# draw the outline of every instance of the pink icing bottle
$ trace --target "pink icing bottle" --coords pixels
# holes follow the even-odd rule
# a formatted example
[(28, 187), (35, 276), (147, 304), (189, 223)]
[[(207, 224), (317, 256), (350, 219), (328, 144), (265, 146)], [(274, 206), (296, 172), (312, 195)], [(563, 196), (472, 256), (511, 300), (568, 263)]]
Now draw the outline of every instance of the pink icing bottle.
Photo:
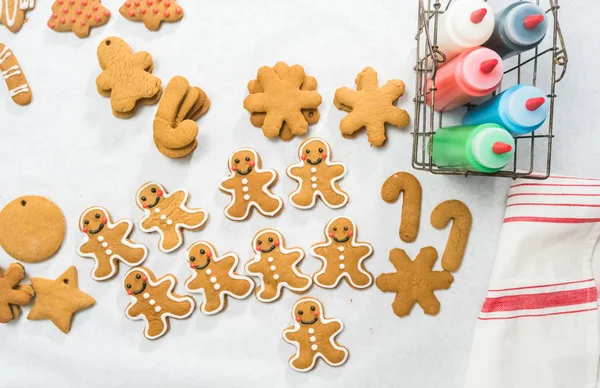
[[(442, 67), (437, 70), (435, 88), (435, 111), (439, 112), (452, 110), (490, 93), (497, 89), (503, 77), (504, 68), (502, 60), (498, 54), (488, 48), (476, 47), (464, 52)], [(432, 106), (432, 95), (430, 92), (427, 96), (427, 103)], [(428, 78), (427, 83), (428, 91), (432, 86), (432, 81)]]

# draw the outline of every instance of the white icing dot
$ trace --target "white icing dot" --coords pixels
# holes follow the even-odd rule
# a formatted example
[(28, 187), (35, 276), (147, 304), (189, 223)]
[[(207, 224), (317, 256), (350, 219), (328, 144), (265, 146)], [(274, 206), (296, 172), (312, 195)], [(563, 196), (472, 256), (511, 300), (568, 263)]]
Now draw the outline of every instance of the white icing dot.
[(274, 280), (277, 280), (281, 277), (277, 274), (274, 275)]
[(341, 246), (337, 248), (339, 249), (338, 250), (341, 252), (342, 252), (346, 249), (342, 246)]
[(100, 236), (96, 239), (99, 239), (97, 240), (101, 242), (104, 241), (104, 237), (102, 236)]
[(207, 275), (211, 275), (212, 274), (212, 270), (211, 269), (207, 269), (206, 272)]
[(311, 185), (313, 189), (316, 189), (318, 187), (316, 183), (314, 183)]
[(313, 328), (309, 328), (308, 331), (309, 334), (314, 334), (315, 330)]
[(162, 214), (160, 217), (161, 220), (164, 220), (168, 217), (164, 214)]
[(159, 306), (156, 306), (155, 309), (156, 312), (159, 312), (163, 309)]
[(155, 305), (156, 301), (152, 299), (149, 301), (150, 306), (151, 305)]
[(340, 264), (339, 267), (340, 269), (344, 269), (345, 267), (345, 265), (344, 264)]
[(311, 179), (312, 182), (316, 182), (317, 181), (317, 177), (313, 176)]
[(168, 221), (167, 219), (167, 224), (170, 225), (174, 222), (173, 221), (169, 219)]
[(155, 213), (160, 213), (160, 209), (158, 208), (156, 208), (155, 211)]
[(248, 184), (248, 180), (245, 178), (242, 179), (242, 184), (244, 184), (244, 185)]
[(247, 193), (246, 195), (243, 196), (245, 197), (243, 197), (246, 201), (250, 199), (250, 197)]
[(148, 293), (144, 293), (143, 296), (144, 299), (148, 299), (150, 296), (150, 294)]
[(316, 337), (315, 336), (311, 336), (310, 338), (310, 342), (315, 342), (316, 341)]
[(267, 261), (271, 263), (275, 260), (274, 259), (273, 257), (268, 257)]
[(312, 173), (316, 173), (317, 170), (316, 167), (312, 167), (311, 170)]
[(102, 247), (107, 248), (108, 247), (108, 243), (107, 242), (103, 242), (102, 245)]
[(243, 192), (248, 192), (249, 190), (247, 186), (243, 186), (242, 189)]
[(107, 255), (111, 255), (112, 254), (112, 250), (108, 249), (107, 248), (106, 253)]
[(210, 280), (212, 283), (216, 283), (217, 279), (215, 276), (212, 276), (210, 279)]
[(276, 266), (273, 265), (270, 267), (271, 271), (275, 271), (276, 270)]
[(345, 258), (345, 256), (344, 255), (340, 255), (339, 258), (339, 259), (343, 261)]
[(215, 284), (214, 287), (215, 290), (218, 290), (222, 287), (218, 284)]
[(319, 348), (318, 347), (316, 344), (313, 344), (311, 347), (312, 350), (315, 351)]

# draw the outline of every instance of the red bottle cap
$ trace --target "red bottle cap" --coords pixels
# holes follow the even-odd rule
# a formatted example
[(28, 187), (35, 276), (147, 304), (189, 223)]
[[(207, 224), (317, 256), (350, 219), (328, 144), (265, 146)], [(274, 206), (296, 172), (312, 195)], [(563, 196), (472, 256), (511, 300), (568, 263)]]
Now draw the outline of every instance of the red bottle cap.
[(543, 22), (544, 18), (544, 15), (540, 14), (536, 15), (532, 15), (525, 17), (523, 24), (526, 29), (531, 30), (538, 26), (539, 24)]
[(477, 24), (481, 23), (487, 13), (487, 9), (485, 8), (481, 8), (471, 13), (470, 19), (472, 23)]

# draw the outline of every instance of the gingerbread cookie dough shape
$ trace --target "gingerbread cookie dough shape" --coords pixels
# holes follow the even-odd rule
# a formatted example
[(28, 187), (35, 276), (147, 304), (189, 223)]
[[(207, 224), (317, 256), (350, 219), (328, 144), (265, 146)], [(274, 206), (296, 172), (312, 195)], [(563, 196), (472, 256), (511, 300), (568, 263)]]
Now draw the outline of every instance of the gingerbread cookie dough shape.
[(396, 294), (392, 307), (395, 314), (400, 317), (408, 316), (415, 303), (419, 304), (425, 313), (429, 315), (437, 315), (440, 310), (440, 303), (434, 294), (434, 290), (449, 289), (454, 279), (448, 271), (432, 271), (433, 266), (437, 258), (437, 251), (432, 247), (426, 247), (421, 249), (417, 257), (413, 262), (404, 250), (396, 248), (391, 250), (389, 257), (397, 272), (393, 273), (385, 273), (378, 276), (376, 280), (377, 287), (384, 292), (395, 292)]
[(12, 257), (20, 261), (28, 263), (35, 263), (43, 261), (51, 257), (58, 251), (64, 239), (66, 229), (64, 215), (58, 206), (48, 199), (40, 196), (23, 196), (12, 201), (0, 211), (0, 246)]
[(112, 278), (118, 271), (117, 260), (129, 266), (138, 266), (144, 262), (148, 253), (147, 249), (144, 245), (135, 243), (128, 238), (133, 230), (133, 222), (127, 219), (122, 219), (113, 223), (110, 214), (104, 207), (92, 207), (85, 210), (82, 214), (79, 221), (79, 227), (85, 236), (77, 248), (77, 252), (81, 257), (94, 259), (95, 265), (91, 272), (92, 278), (98, 282)]
[(98, 47), (97, 54), (100, 66), (103, 71), (96, 79), (97, 90), (102, 96), (110, 97), (113, 114), (121, 118), (130, 117), (135, 111), (138, 102), (151, 103), (157, 102), (162, 92), (161, 80), (151, 74), (153, 67), (152, 55), (144, 51), (134, 53), (128, 44), (120, 38), (110, 37), (103, 40)]
[(160, 236), (159, 249), (164, 252), (168, 253), (173, 251), (180, 247), (183, 242), (183, 237), (181, 229), (196, 230), (202, 228), (208, 220), (208, 213), (203, 209), (193, 209), (186, 206), (189, 195), (188, 191), (184, 189), (179, 189), (169, 195), (166, 191), (163, 186), (157, 183), (149, 182), (141, 186), (136, 193), (136, 202), (139, 208), (143, 210), (145, 214), (140, 222), (139, 226), (142, 231), (146, 233), (158, 232)]
[(373, 275), (364, 268), (364, 260), (371, 256), (373, 249), (369, 243), (359, 242), (356, 240), (357, 228), (353, 220), (346, 217), (337, 217), (330, 221), (325, 228), (326, 241), (322, 243), (314, 244), (311, 249), (312, 254), (322, 261), (322, 267), (313, 277), (315, 284), (324, 288), (335, 288), (344, 277), (353, 288), (360, 289), (368, 288), (373, 283)]
[(16, 104), (23, 106), (28, 105), (32, 99), (32, 94), (31, 89), (20, 65), (13, 52), (4, 44), (0, 43), (0, 74), (4, 79), (9, 91), (9, 95)]
[(8, 30), (14, 33), (18, 32), (22, 27), (26, 19), (25, 16), (25, 12), (34, 8), (36, 1), (34, 0), (0, 0), (0, 24), (4, 25)]
[(131, 21), (142, 21), (147, 29), (154, 31), (158, 30), (162, 22), (175, 22), (180, 20), (184, 15), (184, 11), (175, 0), (129, 0), (124, 2), (119, 11), (127, 19)]
[(346, 172), (346, 166), (342, 163), (335, 163), (331, 161), (331, 149), (328, 143), (323, 139), (314, 137), (306, 140), (302, 143), (298, 149), (299, 162), (291, 165), (287, 169), (287, 175), (298, 182), (298, 187), (289, 196), (292, 205), (300, 209), (308, 209), (314, 207), (316, 203), (316, 199), (319, 198), (329, 207), (335, 209), (345, 206), (349, 199), (348, 195), (339, 187), (338, 181), (343, 178)]
[(312, 278), (299, 270), (298, 266), (305, 256), (304, 251), (300, 248), (286, 248), (284, 239), (281, 233), (273, 229), (266, 229), (258, 232), (253, 239), (252, 246), (255, 253), (254, 257), (245, 264), (245, 271), (251, 275), (259, 277), (260, 284), (256, 291), (255, 295), (258, 300), (264, 303), (273, 302), (280, 298), (282, 292), (282, 288), (285, 287), (296, 293), (300, 293), (309, 289), (312, 283)]
[(78, 279), (76, 267), (72, 266), (55, 280), (42, 278), (32, 278), (31, 281), (36, 297), (35, 301), (28, 315), (27, 319), (32, 320), (42, 320), (49, 319), (65, 334), (70, 331), (73, 315), (82, 310), (86, 309), (95, 304), (95, 299), (83, 292), (78, 287)]
[(289, 366), (297, 372), (307, 372), (314, 368), (318, 359), (322, 359), (331, 366), (339, 366), (345, 363), (349, 355), (348, 349), (338, 343), (335, 338), (342, 331), (344, 326), (341, 320), (334, 318), (326, 318), (322, 304), (318, 299), (311, 297), (303, 297), (296, 302), (292, 310), (292, 317), (295, 321), (294, 325), (284, 330), (282, 336), (285, 341), (296, 346), (296, 353), (289, 358)]
[(239, 262), (239, 256), (234, 253), (228, 253), (219, 257), (213, 245), (205, 241), (198, 241), (188, 248), (188, 261), (192, 274), (185, 282), (185, 287), (189, 292), (204, 294), (205, 302), (200, 304), (200, 311), (207, 315), (214, 315), (227, 307), (226, 295), (236, 299), (245, 299), (251, 294), (254, 288), (254, 283), (251, 278), (239, 274), (235, 271)]
[(405, 93), (405, 83), (400, 80), (390, 80), (383, 86), (379, 88), (377, 71), (367, 66), (356, 78), (356, 91), (346, 87), (338, 88), (335, 93), (334, 104), (338, 109), (350, 112), (340, 123), (340, 129), (343, 136), (353, 136), (359, 129), (366, 128), (369, 142), (374, 146), (382, 146), (386, 140), (386, 123), (402, 128), (409, 124), (410, 118), (406, 111), (395, 106), (394, 102)]
[(269, 188), (276, 183), (278, 176), (277, 172), (271, 169), (263, 170), (261, 167), (261, 158), (255, 150), (248, 148), (242, 148), (235, 151), (230, 157), (228, 161), (228, 170), (232, 172), (220, 182), (219, 189), (232, 197), (229, 205), (225, 208), (224, 213), (227, 218), (236, 221), (241, 221), (246, 219), (250, 216), (252, 208), (256, 208), (256, 210), (265, 216), (272, 217), (278, 214), (283, 208), (283, 202), (281, 198), (274, 195)]
[(31, 285), (20, 284), (25, 276), (25, 271), (23, 266), (18, 263), (12, 263), (4, 273), (0, 267), (0, 323), (7, 323), (19, 317), (21, 313), (21, 306), (28, 305), (35, 294)]
[(304, 135), (308, 129), (308, 122), (302, 113), (308, 110), (316, 110), (322, 101), (320, 94), (314, 90), (301, 89), (305, 76), (304, 68), (298, 65), (290, 66), (280, 61), (272, 68), (264, 66), (259, 69), (257, 79), (260, 88), (256, 85), (249, 85), (250, 95), (246, 97), (243, 104), (245, 109), (251, 113), (265, 113), (262, 124), (263, 134), (270, 139), (279, 135), (285, 123), (293, 135)]
[(72, 31), (77, 37), (82, 38), (89, 36), (91, 28), (101, 26), (105, 24), (109, 21), (111, 14), (109, 10), (101, 5), (101, 0), (56, 0), (52, 6), (52, 14), (47, 24), (50, 29), (59, 32), (67, 32)]
[(144, 336), (151, 341), (165, 335), (169, 328), (169, 318), (184, 319), (192, 314), (195, 304), (192, 297), (179, 295), (173, 292), (177, 281), (175, 277), (169, 274), (157, 279), (150, 269), (143, 267), (131, 268), (125, 276), (124, 281), (124, 289), (130, 297), (131, 301), (126, 308), (125, 313), (126, 317), (132, 320), (145, 320)]

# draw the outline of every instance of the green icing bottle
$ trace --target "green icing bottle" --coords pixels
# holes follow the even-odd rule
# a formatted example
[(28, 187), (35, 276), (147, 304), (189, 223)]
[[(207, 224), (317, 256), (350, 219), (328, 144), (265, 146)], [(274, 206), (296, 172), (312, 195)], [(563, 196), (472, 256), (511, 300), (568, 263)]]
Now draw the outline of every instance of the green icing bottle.
[(432, 159), (434, 164), (440, 168), (461, 169), (486, 173), (492, 173), (501, 170), (514, 158), (514, 139), (507, 130), (496, 124), (482, 124), (480, 125), (445, 127), (437, 130), (429, 142), (433, 141)]

